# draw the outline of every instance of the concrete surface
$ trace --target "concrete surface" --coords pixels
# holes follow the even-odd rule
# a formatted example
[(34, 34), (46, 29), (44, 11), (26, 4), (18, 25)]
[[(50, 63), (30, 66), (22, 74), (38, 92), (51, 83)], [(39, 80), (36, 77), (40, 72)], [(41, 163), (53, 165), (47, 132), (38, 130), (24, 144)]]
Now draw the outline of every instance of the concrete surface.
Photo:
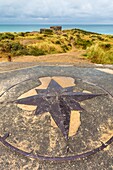
[[(101, 142), (106, 142), (109, 138), (113, 136), (113, 81), (112, 66), (96, 66), (94, 65), (89, 67), (68, 66), (37, 66), (29, 68), (19, 69), (19, 66), (14, 67), (11, 69), (6, 69), (7, 65), (6, 63), (2, 63), (0, 67), (2, 67), (0, 75), (0, 136), (4, 135), (4, 133), (9, 132), (11, 136), (6, 140), (13, 145), (23, 150), (28, 151), (34, 150), (34, 153), (38, 152), (42, 155), (54, 156), (65, 156), (74, 155), (88, 151), (93, 149), (101, 145)], [(38, 78), (54, 77), (52, 76), (62, 79), (61, 77), (69, 77), (75, 79), (75, 91), (86, 91), (91, 93), (95, 93), (108, 94), (101, 96), (97, 97), (90, 100), (87, 100), (80, 103), (84, 110), (85, 111), (80, 112), (80, 121), (79, 127), (77, 133), (69, 138), (69, 144), (72, 148), (73, 152), (66, 153), (65, 147), (66, 143), (63, 136), (58, 127), (53, 125), (51, 117), (49, 113), (45, 113), (38, 116), (34, 115), (34, 110), (24, 109), (19, 107), (15, 104), (9, 102), (15, 100), (22, 95), (32, 90), (37, 87), (41, 84)], [(17, 153), (13, 152), (4, 146), (0, 142), (0, 170), (61, 170), (113, 170), (113, 144), (112, 144), (102, 151), (85, 159), (81, 159), (73, 161), (60, 162), (60, 163), (47, 161), (48, 162), (27, 158)], [(26, 68), (31, 66), (26, 64)]]

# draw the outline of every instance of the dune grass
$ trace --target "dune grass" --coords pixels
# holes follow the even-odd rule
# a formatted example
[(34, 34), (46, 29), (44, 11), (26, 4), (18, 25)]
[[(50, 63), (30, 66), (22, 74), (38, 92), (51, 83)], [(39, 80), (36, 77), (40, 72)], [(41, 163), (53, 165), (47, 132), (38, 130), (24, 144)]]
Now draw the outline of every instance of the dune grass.
[(96, 63), (113, 64), (113, 36), (111, 35), (106, 35), (94, 33), (78, 29), (73, 29), (71, 30), (64, 30), (60, 32), (58, 32), (48, 31), (43, 34), (38, 32), (33, 33), (31, 32), (22, 33), (24, 32), (16, 33), (0, 33), (0, 57), (4, 57), (8, 55), (14, 56), (19, 57), (17, 56), (28, 55), (32, 55), (36, 56), (50, 54), (64, 53), (76, 50), (77, 49), (86, 51), (85, 52), (84, 58), (85, 57), (89, 59), (93, 62)]
[(113, 64), (113, 45), (112, 45), (108, 43), (97, 43), (91, 46), (92, 47), (87, 48), (86, 53), (87, 58), (89, 58), (93, 63), (104, 64)]

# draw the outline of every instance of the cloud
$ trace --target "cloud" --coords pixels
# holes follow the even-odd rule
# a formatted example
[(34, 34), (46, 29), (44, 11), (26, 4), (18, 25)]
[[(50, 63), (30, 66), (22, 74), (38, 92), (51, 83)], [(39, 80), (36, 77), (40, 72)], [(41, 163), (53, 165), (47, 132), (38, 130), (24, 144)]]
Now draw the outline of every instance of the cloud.
[(27, 0), (29, 1), (23, 0), (1, 0), (0, 5), (0, 22), (5, 22), (9, 21), (9, 23), (12, 22), (34, 22), (34, 23), (39, 21), (42, 22), (63, 22), (84, 23), (88, 22), (90, 23), (99, 22), (103, 23), (108, 22), (112, 23), (112, 19), (113, 3), (109, 0), (59, 0), (49, 0), (31, 0), (33, 1)]

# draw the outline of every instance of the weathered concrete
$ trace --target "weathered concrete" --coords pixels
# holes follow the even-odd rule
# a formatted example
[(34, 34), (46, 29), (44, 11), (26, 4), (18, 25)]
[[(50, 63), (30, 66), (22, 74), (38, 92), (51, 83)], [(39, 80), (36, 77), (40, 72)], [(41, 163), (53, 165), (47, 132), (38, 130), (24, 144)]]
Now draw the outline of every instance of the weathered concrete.
[[(107, 95), (94, 98), (93, 99), (80, 102), (81, 106), (86, 110), (80, 112), (80, 126), (76, 134), (77, 135), (70, 136), (69, 141), (69, 145), (73, 148), (73, 153), (70, 152), (66, 155), (74, 155), (88, 151), (93, 149), (101, 145), (101, 141), (106, 142), (113, 134), (113, 74), (105, 72), (102, 70), (97, 70), (94, 68), (81, 68), (73, 66), (68, 67), (68, 66), (39, 66), (30, 68), (8, 72), (0, 73), (0, 102), (4, 102), (0, 104), (0, 135), (4, 135), (5, 132), (8, 132), (12, 135), (6, 140), (15, 146), (26, 151), (31, 151), (33, 148), (35, 153), (38, 151), (41, 155), (56, 156), (66, 156), (65, 149), (66, 143), (63, 136), (58, 127), (53, 125), (51, 117), (49, 113), (42, 114), (38, 116), (34, 116), (34, 111), (27, 109), (24, 110), (23, 108), (19, 107), (14, 103), (10, 103), (9, 101), (17, 100), (17, 98), (33, 89), (37, 87), (41, 84), (38, 78), (45, 77), (57, 77), (61, 76), (66, 77), (70, 77), (74, 79), (76, 83), (75, 87), (75, 91), (82, 91), (86, 92), (95, 93), (107, 94)], [(18, 154), (13, 152), (4, 146), (0, 142), (0, 170), (27, 170), (31, 169), (36, 170), (61, 170), (59, 169), (68, 170), (107, 170), (105, 169), (112, 170), (113, 168), (113, 143), (104, 150), (98, 153), (87, 158), (68, 162), (57, 163), (53, 162), (42, 162), (38, 160), (30, 159)]]

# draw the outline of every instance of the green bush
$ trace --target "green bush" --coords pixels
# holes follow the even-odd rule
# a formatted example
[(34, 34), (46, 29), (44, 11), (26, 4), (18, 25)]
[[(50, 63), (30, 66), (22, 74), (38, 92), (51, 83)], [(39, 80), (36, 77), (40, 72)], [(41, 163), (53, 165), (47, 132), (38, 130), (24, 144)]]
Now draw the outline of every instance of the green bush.
[(44, 37), (42, 36), (37, 36), (36, 39), (39, 40), (44, 40)]
[(23, 32), (19, 32), (18, 35), (19, 36), (25, 37), (24, 36), (27, 34)]
[(79, 46), (77, 47), (81, 46), (83, 49), (87, 49), (88, 46), (89, 48), (92, 44), (93, 43), (89, 40), (81, 39), (82, 38), (77, 38), (77, 39), (74, 44), (75, 45)]
[(4, 43), (0, 43), (0, 50), (1, 52), (10, 53), (14, 55), (20, 55), (21, 52), (22, 55), (28, 53), (25, 51), (27, 51), (26, 47), (22, 45), (18, 42), (10, 41), (4, 41)]
[(61, 46), (63, 50), (63, 52), (67, 52), (69, 49), (69, 47), (68, 46), (64, 44), (65, 45), (61, 45)]
[(10, 45), (12, 45), (12, 51), (15, 51), (24, 49), (25, 47), (18, 42), (14, 42)]
[(104, 38), (100, 36), (97, 36), (98, 40), (103, 41), (104, 41)]
[(105, 52), (105, 50), (98, 44), (94, 45), (93, 45), (87, 49), (86, 54), (88, 59), (89, 58), (93, 63), (104, 64), (113, 64), (113, 50), (109, 50)]
[(29, 47), (24, 46), (18, 42), (7, 41), (2, 44), (0, 44), (0, 50), (1, 52), (10, 53), (15, 56), (22, 55), (32, 55), (36, 56), (40, 55), (44, 55), (45, 53), (43, 49), (40, 49), (36, 47), (31, 46)]
[(107, 43), (107, 44), (102, 43), (104, 44), (101, 44), (101, 47), (105, 50), (109, 50), (111, 48), (111, 44)]
[(24, 48), (16, 51), (12, 51), (12, 54), (15, 56), (25, 55), (29, 55), (27, 48)]
[(60, 45), (61, 44), (60, 40), (56, 40), (55, 43), (55, 44), (59, 44)]
[(63, 33), (62, 36), (67, 37), (69, 36), (65, 33)]
[(72, 37), (71, 35), (69, 38), (69, 41), (73, 41), (74, 39), (73, 35)]
[(71, 43), (68, 43), (68, 47), (72, 47)]
[(12, 45), (10, 41), (5, 41), (2, 43), (1, 41), (0, 46), (0, 51), (2, 52), (6, 52), (7, 53), (11, 52)]
[(44, 49), (40, 49), (36, 47), (31, 46), (29, 47), (28, 48), (28, 55), (34, 55), (35, 56), (44, 55), (46, 53), (42, 50)]
[(14, 40), (15, 36), (13, 34), (9, 33), (1, 33), (0, 36), (0, 40), (8, 39), (13, 40)]

